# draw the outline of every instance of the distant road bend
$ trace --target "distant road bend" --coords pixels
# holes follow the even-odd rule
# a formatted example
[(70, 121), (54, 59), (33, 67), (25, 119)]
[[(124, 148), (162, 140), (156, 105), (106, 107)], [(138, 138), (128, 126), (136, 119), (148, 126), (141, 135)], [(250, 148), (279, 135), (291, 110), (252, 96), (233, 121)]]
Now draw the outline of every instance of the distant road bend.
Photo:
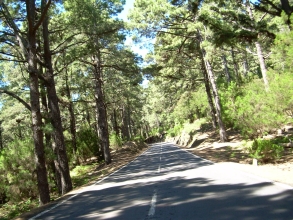
[(293, 219), (293, 192), (292, 188), (276, 184), (231, 168), (227, 166), (213, 163), (193, 155), (170, 143), (158, 143), (152, 145), (149, 149), (129, 164), (113, 174), (91, 186), (50, 209), (38, 214), (30, 219), (93, 219), (148, 220), (166, 220), (223, 219)]

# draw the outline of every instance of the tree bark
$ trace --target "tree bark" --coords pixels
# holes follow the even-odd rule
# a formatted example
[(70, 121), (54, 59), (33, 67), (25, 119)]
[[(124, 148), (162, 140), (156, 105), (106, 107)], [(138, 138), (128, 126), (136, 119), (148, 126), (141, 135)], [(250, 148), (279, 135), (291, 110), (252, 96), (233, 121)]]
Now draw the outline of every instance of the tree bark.
[(245, 58), (243, 62), (243, 70), (244, 68), (243, 76), (244, 78), (247, 77), (249, 71), (249, 67), (247, 59), (247, 55), (245, 52)]
[(201, 52), (202, 59), (204, 63), (205, 68), (212, 88), (213, 94), (214, 99), (215, 103), (216, 114), (218, 122), (219, 128), (220, 140), (223, 142), (229, 141), (227, 136), (226, 131), (224, 124), (222, 120), (222, 115), (221, 104), (218, 92), (217, 86), (215, 80), (214, 74), (211, 66), (208, 60), (206, 60), (206, 53), (204, 49), (204, 48), (201, 47), (202, 38), (199, 30), (198, 32), (198, 39), (200, 44), (199, 45)]
[(229, 71), (228, 64), (226, 56), (222, 50), (223, 55), (222, 56), (223, 65), (224, 69), (227, 82), (228, 83), (232, 82), (231, 81), (231, 76)]
[(132, 137), (132, 133), (133, 133), (131, 125), (131, 112), (129, 104), (129, 101), (127, 101), (127, 119), (128, 123), (126, 124), (128, 124), (128, 128), (130, 140)]
[[(44, 59), (47, 69), (46, 78), (47, 94), (52, 126), (53, 126), (53, 136), (55, 144), (54, 146), (54, 152), (56, 152), (57, 160), (59, 162), (54, 164), (57, 165), (57, 169), (60, 173), (62, 186), (62, 195), (72, 190), (72, 184), (68, 162), (68, 158), (67, 156), (65, 143), (64, 139), (63, 130), (58, 101), (58, 98), (55, 86), (54, 73), (52, 65), (52, 60), (49, 43), (48, 18), (47, 14), (42, 23), (43, 29), (44, 51)], [(42, 7), (44, 7), (46, 0), (42, 0)]]
[(101, 57), (99, 49), (98, 48), (97, 54), (98, 55), (94, 57), (94, 69), (95, 99), (96, 103), (97, 121), (98, 119), (97, 125), (97, 129), (99, 133), (100, 140), (101, 146), (103, 152), (104, 158), (106, 164), (110, 164), (111, 162), (111, 158), (109, 146), (109, 135), (107, 117), (107, 112), (106, 107), (104, 101), (104, 97), (102, 85), (102, 74), (101, 61)]
[(241, 80), (240, 78), (238, 69), (239, 69), (238, 65), (236, 61), (236, 57), (234, 52), (234, 48), (232, 46), (231, 51), (231, 52), (234, 68), (235, 74), (237, 83), (239, 84)]
[(280, 1), (282, 8), (288, 16), (289, 19), (293, 11), (291, 6), (290, 5), (289, 1), (287, 0), (280, 0)]
[(210, 109), (210, 114), (212, 118), (212, 125), (215, 130), (217, 128), (216, 113), (216, 112), (213, 101), (210, 87), (209, 80), (205, 66), (204, 60), (202, 56), (202, 69), (204, 77), (205, 88), (209, 105)]
[(267, 77), (267, 71), (264, 58), (261, 46), (259, 42), (257, 41), (256, 40), (255, 45), (257, 50), (257, 54), (259, 61), (261, 69), (263, 79), (266, 91), (267, 90), (269, 89), (269, 83)]
[[(265, 63), (264, 57), (260, 43), (257, 41), (256, 40), (255, 45), (257, 50), (257, 54), (261, 70), (264, 83), (266, 91), (267, 90), (269, 89), (269, 83), (267, 77), (267, 71)], [(254, 18), (250, 5), (250, 1), (248, 0), (246, 0), (246, 3), (247, 11), (251, 19), (254, 20)]]
[[(41, 100), (42, 104), (43, 116), (45, 123), (45, 125), (51, 123), (49, 113), (48, 105), (47, 101), (46, 90), (43, 82), (42, 84), (41, 82)], [(59, 196), (60, 195), (62, 194), (62, 190), (61, 177), (59, 173), (55, 164), (55, 160), (53, 160), (49, 162), (49, 166), (51, 167), (51, 170), (54, 175), (54, 177), (53, 179), (55, 183), (55, 185), (58, 191)], [(45, 140), (46, 146), (47, 148), (51, 148), (54, 154), (56, 155), (56, 152), (54, 152), (54, 147), (53, 147), (55, 144), (53, 139), (52, 141), (52, 136), (51, 132), (46, 132), (45, 130)], [(40, 69), (40, 73), (43, 74), (43, 71), (41, 67)]]
[(40, 104), (39, 97), (40, 99), (39, 88), (38, 73), (37, 69), (36, 48), (36, 32), (34, 24), (35, 20), (35, 0), (29, 0), (31, 1), (26, 1), (26, 5), (28, 25), (28, 31), (27, 35), (28, 41), (28, 52), (27, 56), (28, 60), (29, 84), (30, 88), (30, 98), (31, 108), (32, 122), (33, 136), (35, 148), (35, 156), (37, 179), (40, 198), (40, 204), (42, 205), (50, 202), (49, 187), (47, 177), (47, 171), (45, 163), (45, 158), (43, 138), (42, 123), (42, 118), (40, 108)]
[(129, 128), (128, 121), (129, 123), (127, 116), (127, 107), (125, 106), (123, 106), (122, 113), (122, 134), (125, 139), (126, 137), (126, 140), (130, 140)]
[[(84, 110), (85, 114), (85, 118), (87, 122), (89, 127), (92, 127), (91, 117), (89, 109), (90, 107), (85, 101), (85, 112)], [(95, 128), (96, 130), (96, 125)]]
[(224, 142), (228, 141), (228, 140), (225, 127), (223, 121), (222, 123), (222, 119), (221, 112), (222, 114), (220, 99), (218, 93), (218, 91), (214, 76), (210, 63), (206, 60), (205, 62), (207, 71), (212, 88), (214, 97), (216, 110), (218, 122), (219, 128), (220, 138), (222, 142)]
[(114, 106), (113, 113), (113, 129), (116, 135), (119, 136), (119, 129), (117, 121), (117, 114), (116, 109)]
[(68, 82), (68, 76), (67, 69), (66, 67), (65, 84), (66, 95), (69, 101), (68, 105), (68, 109), (70, 117), (70, 128), (71, 140), (73, 152), (73, 154), (75, 158), (75, 162), (78, 166), (80, 164), (77, 155), (77, 148), (76, 131), (76, 121), (74, 111), (74, 105), (71, 99), (71, 93), (70, 88)]
[(0, 153), (4, 148), (3, 140), (2, 135), (2, 130), (3, 132), (2, 127), (2, 122), (0, 119)]

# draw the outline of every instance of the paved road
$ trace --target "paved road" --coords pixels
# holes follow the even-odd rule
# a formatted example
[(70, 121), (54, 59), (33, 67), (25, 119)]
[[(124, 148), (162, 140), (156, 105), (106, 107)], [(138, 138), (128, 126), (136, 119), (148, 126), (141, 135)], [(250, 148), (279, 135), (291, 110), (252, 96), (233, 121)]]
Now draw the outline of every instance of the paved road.
[(140, 220), (175, 220), (214, 219), (218, 220), (223, 219), (293, 219), (293, 193), (292, 189), (277, 185), (248, 174), (232, 169), (227, 166), (214, 164), (193, 155), (169, 143), (159, 143), (154, 145), (130, 164), (102, 181), (89, 187), (83, 192), (67, 200), (57, 207), (34, 218), (35, 219), (103, 219)]

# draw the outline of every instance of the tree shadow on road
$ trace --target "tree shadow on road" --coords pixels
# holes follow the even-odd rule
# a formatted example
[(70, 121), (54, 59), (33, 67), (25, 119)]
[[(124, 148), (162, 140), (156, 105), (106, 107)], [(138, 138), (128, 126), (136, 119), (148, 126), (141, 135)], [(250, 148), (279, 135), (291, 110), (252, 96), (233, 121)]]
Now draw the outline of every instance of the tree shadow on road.
[[(229, 170), (224, 170), (220, 167), (208, 161), (203, 160), (175, 147), (161, 145), (148, 151), (128, 166), (113, 174), (102, 182), (97, 183), (78, 195), (73, 197), (56, 208), (39, 217), (39, 219), (119, 219), (123, 220), (158, 219), (191, 220), (198, 219), (293, 219), (293, 192), (280, 187), (276, 187), (274, 184), (250, 177), (249, 184), (237, 171)], [(150, 207), (153, 202), (154, 194), (156, 198), (154, 214), (149, 216)], [(217, 174), (226, 176), (217, 179), (212, 177)]]

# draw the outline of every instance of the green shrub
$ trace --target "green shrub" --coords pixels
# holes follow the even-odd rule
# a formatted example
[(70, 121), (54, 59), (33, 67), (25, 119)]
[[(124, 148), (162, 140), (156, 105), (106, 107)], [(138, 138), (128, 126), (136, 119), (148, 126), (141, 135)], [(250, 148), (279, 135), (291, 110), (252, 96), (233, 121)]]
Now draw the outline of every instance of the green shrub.
[(241, 130), (243, 134), (249, 137), (255, 137), (275, 129), (288, 122), (293, 121), (285, 113), (287, 109), (293, 109), (293, 74), (284, 74), (280, 76), (274, 75), (270, 75), (270, 87), (269, 91), (265, 91), (262, 79), (255, 79), (248, 83), (240, 87), (233, 83), (221, 92), (221, 96), (223, 107), (223, 118), (226, 125)]
[(198, 130), (204, 126), (207, 122), (207, 119), (206, 118), (196, 119), (193, 123), (184, 123), (183, 127), (183, 131), (188, 134), (191, 135), (195, 134), (196, 132), (196, 130)]
[(280, 158), (281, 157), (284, 150), (284, 149), (282, 146), (275, 144), (271, 141), (270, 140), (256, 139), (252, 144), (252, 146), (248, 148), (249, 153), (250, 157), (261, 160), (261, 161), (265, 163), (271, 161), (273, 161)]
[(171, 118), (175, 121), (182, 123), (186, 121), (192, 123), (194, 120), (202, 118), (206, 116), (209, 108), (206, 94), (204, 86), (202, 85), (197, 88), (197, 91), (193, 92), (188, 91), (182, 94), (182, 95), (176, 104), (174, 109), (171, 115)]
[(175, 126), (167, 131), (168, 136), (173, 137), (174, 137), (180, 134), (183, 129), (183, 125), (181, 124), (176, 124)]
[(144, 142), (145, 138), (143, 136), (139, 135), (137, 137), (136, 135), (133, 139), (133, 141), (136, 141), (134, 142), (140, 143)]
[(32, 139), (26, 139), (22, 140), (16, 140), (8, 144), (8, 146), (1, 152), (0, 161), (0, 192), (6, 194), (8, 201), (18, 202), (24, 199), (35, 198), (38, 196), (38, 193), (35, 169), (34, 150), (34, 145)]
[(3, 220), (14, 219), (14, 217), (18, 216), (23, 213), (30, 211), (33, 208), (37, 207), (39, 203), (38, 199), (33, 200), (29, 199), (28, 200), (24, 200), (20, 202), (16, 203), (7, 203), (5, 204), (1, 207), (0, 218), (1, 219)]
[(117, 149), (121, 147), (122, 147), (123, 142), (121, 137), (115, 133), (111, 133), (113, 134), (110, 134), (109, 141), (110, 139), (110, 147), (115, 148), (113, 149)]
[(94, 156), (98, 156), (100, 151), (99, 150), (99, 139), (95, 131), (89, 127), (84, 127), (77, 132), (77, 153), (80, 158), (84, 161), (89, 158)]

